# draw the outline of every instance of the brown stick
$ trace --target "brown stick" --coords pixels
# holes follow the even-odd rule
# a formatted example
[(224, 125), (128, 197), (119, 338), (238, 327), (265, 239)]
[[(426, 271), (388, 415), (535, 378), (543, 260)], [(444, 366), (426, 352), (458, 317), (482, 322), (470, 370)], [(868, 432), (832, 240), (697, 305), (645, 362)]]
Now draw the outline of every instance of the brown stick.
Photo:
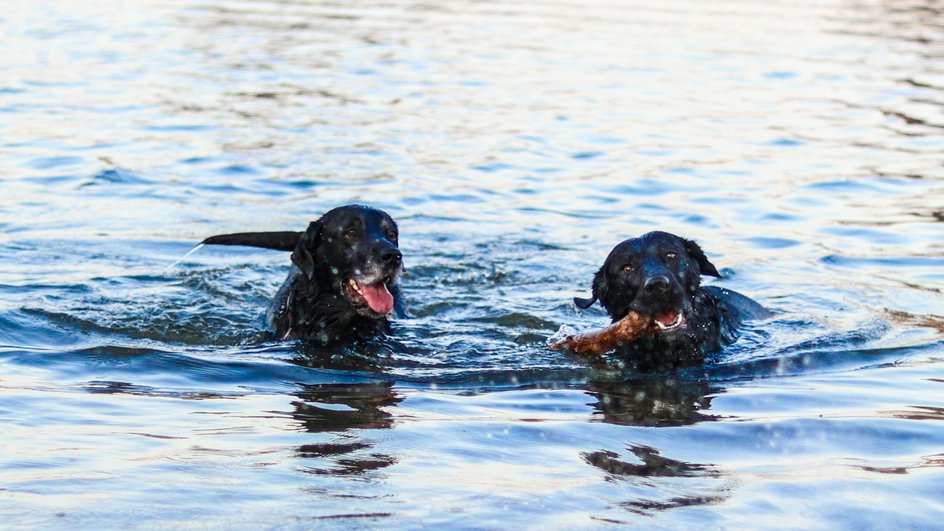
[(616, 348), (621, 344), (635, 340), (649, 326), (649, 319), (634, 311), (630, 311), (624, 318), (602, 329), (566, 337), (548, 345), (552, 350), (560, 350), (571, 354), (592, 355), (597, 355), (605, 353)]

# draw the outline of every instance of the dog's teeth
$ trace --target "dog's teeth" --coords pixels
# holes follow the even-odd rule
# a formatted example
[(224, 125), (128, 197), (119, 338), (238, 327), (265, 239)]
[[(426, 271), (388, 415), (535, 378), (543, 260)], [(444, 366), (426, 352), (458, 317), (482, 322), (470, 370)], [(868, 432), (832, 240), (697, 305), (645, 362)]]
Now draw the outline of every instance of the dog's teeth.
[(665, 324), (658, 320), (654, 320), (658, 328), (662, 330), (668, 330), (676, 328), (682, 325), (682, 315), (678, 314), (676, 318), (673, 322), (669, 324)]
[(348, 283), (351, 288), (357, 293), (363, 296), (363, 293), (360, 288), (357, 282), (353, 279), (349, 279)]

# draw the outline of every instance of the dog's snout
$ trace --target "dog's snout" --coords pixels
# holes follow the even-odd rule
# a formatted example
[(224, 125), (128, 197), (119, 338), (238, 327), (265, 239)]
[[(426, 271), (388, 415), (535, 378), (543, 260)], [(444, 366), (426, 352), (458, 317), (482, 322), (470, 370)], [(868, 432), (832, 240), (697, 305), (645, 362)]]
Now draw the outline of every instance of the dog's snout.
[(381, 255), (381, 260), (387, 265), (394, 266), (399, 264), (402, 260), (402, 253), (398, 250), (394, 248), (385, 250)]
[(670, 287), (670, 282), (668, 278), (662, 275), (652, 277), (646, 280), (644, 287), (646, 292), (651, 294), (664, 292)]

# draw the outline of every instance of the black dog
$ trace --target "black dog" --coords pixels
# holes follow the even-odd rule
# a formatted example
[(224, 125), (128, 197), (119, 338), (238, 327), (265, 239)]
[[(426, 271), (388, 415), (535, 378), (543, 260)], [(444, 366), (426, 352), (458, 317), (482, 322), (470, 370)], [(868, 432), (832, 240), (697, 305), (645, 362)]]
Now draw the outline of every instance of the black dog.
[(702, 362), (706, 353), (716, 351), (736, 338), (736, 330), (744, 320), (768, 317), (769, 312), (753, 300), (730, 290), (700, 284), (700, 274), (721, 278), (719, 272), (696, 243), (665, 232), (651, 232), (640, 237), (623, 241), (612, 250), (593, 280), (591, 299), (574, 298), (574, 303), (585, 310), (598, 300), (615, 322), (623, 318), (631, 310), (651, 319), (651, 324), (638, 339), (622, 346), (620, 351), (640, 370), (661, 370), (672, 369)]
[(267, 232), (220, 235), (207, 238), (203, 244), (241, 245), (291, 251), (292, 269), (267, 310), (267, 320), (277, 339), (297, 339), (312, 340), (327, 346), (343, 344), (389, 332), (388, 313), (400, 316), (406, 314), (397, 283), (402, 267), (402, 255), (398, 248), (398, 228), (392, 218), (381, 210), (359, 205), (348, 205), (333, 209), (309, 225), (305, 232)]

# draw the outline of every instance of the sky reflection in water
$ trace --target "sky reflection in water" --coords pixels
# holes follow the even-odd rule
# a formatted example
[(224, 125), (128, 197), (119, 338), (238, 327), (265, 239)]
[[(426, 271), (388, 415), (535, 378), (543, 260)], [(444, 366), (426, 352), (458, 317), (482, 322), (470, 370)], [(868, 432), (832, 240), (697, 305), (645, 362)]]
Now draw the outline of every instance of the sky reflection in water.
[[(119, 4), (93, 0), (5, 6), (0, 24), (8, 52), (0, 65), (0, 421), (7, 432), (0, 462), (0, 509), (8, 525), (24, 527), (419, 527), (603, 527), (621, 522), (643, 527), (936, 527), (944, 516), (942, 366), (944, 326), (942, 119), (942, 10), (933, 2), (593, 2), (342, 3), (140, 0)], [(588, 362), (548, 351), (543, 341), (565, 323), (582, 329), (606, 322), (600, 309), (576, 313), (570, 297), (589, 294), (590, 277), (616, 242), (657, 228), (697, 239), (726, 278), (715, 283), (750, 295), (778, 313), (771, 321), (746, 326), (739, 341), (706, 367), (667, 376), (626, 373), (614, 361)], [(383, 208), (399, 220), (407, 269), (402, 282), (415, 319), (395, 323), (395, 339), (352, 352), (327, 353), (292, 344), (262, 342), (262, 310), (286, 273), (286, 254), (247, 249), (203, 249), (160, 274), (206, 235), (236, 231), (298, 229), (331, 207), (356, 200)]]

